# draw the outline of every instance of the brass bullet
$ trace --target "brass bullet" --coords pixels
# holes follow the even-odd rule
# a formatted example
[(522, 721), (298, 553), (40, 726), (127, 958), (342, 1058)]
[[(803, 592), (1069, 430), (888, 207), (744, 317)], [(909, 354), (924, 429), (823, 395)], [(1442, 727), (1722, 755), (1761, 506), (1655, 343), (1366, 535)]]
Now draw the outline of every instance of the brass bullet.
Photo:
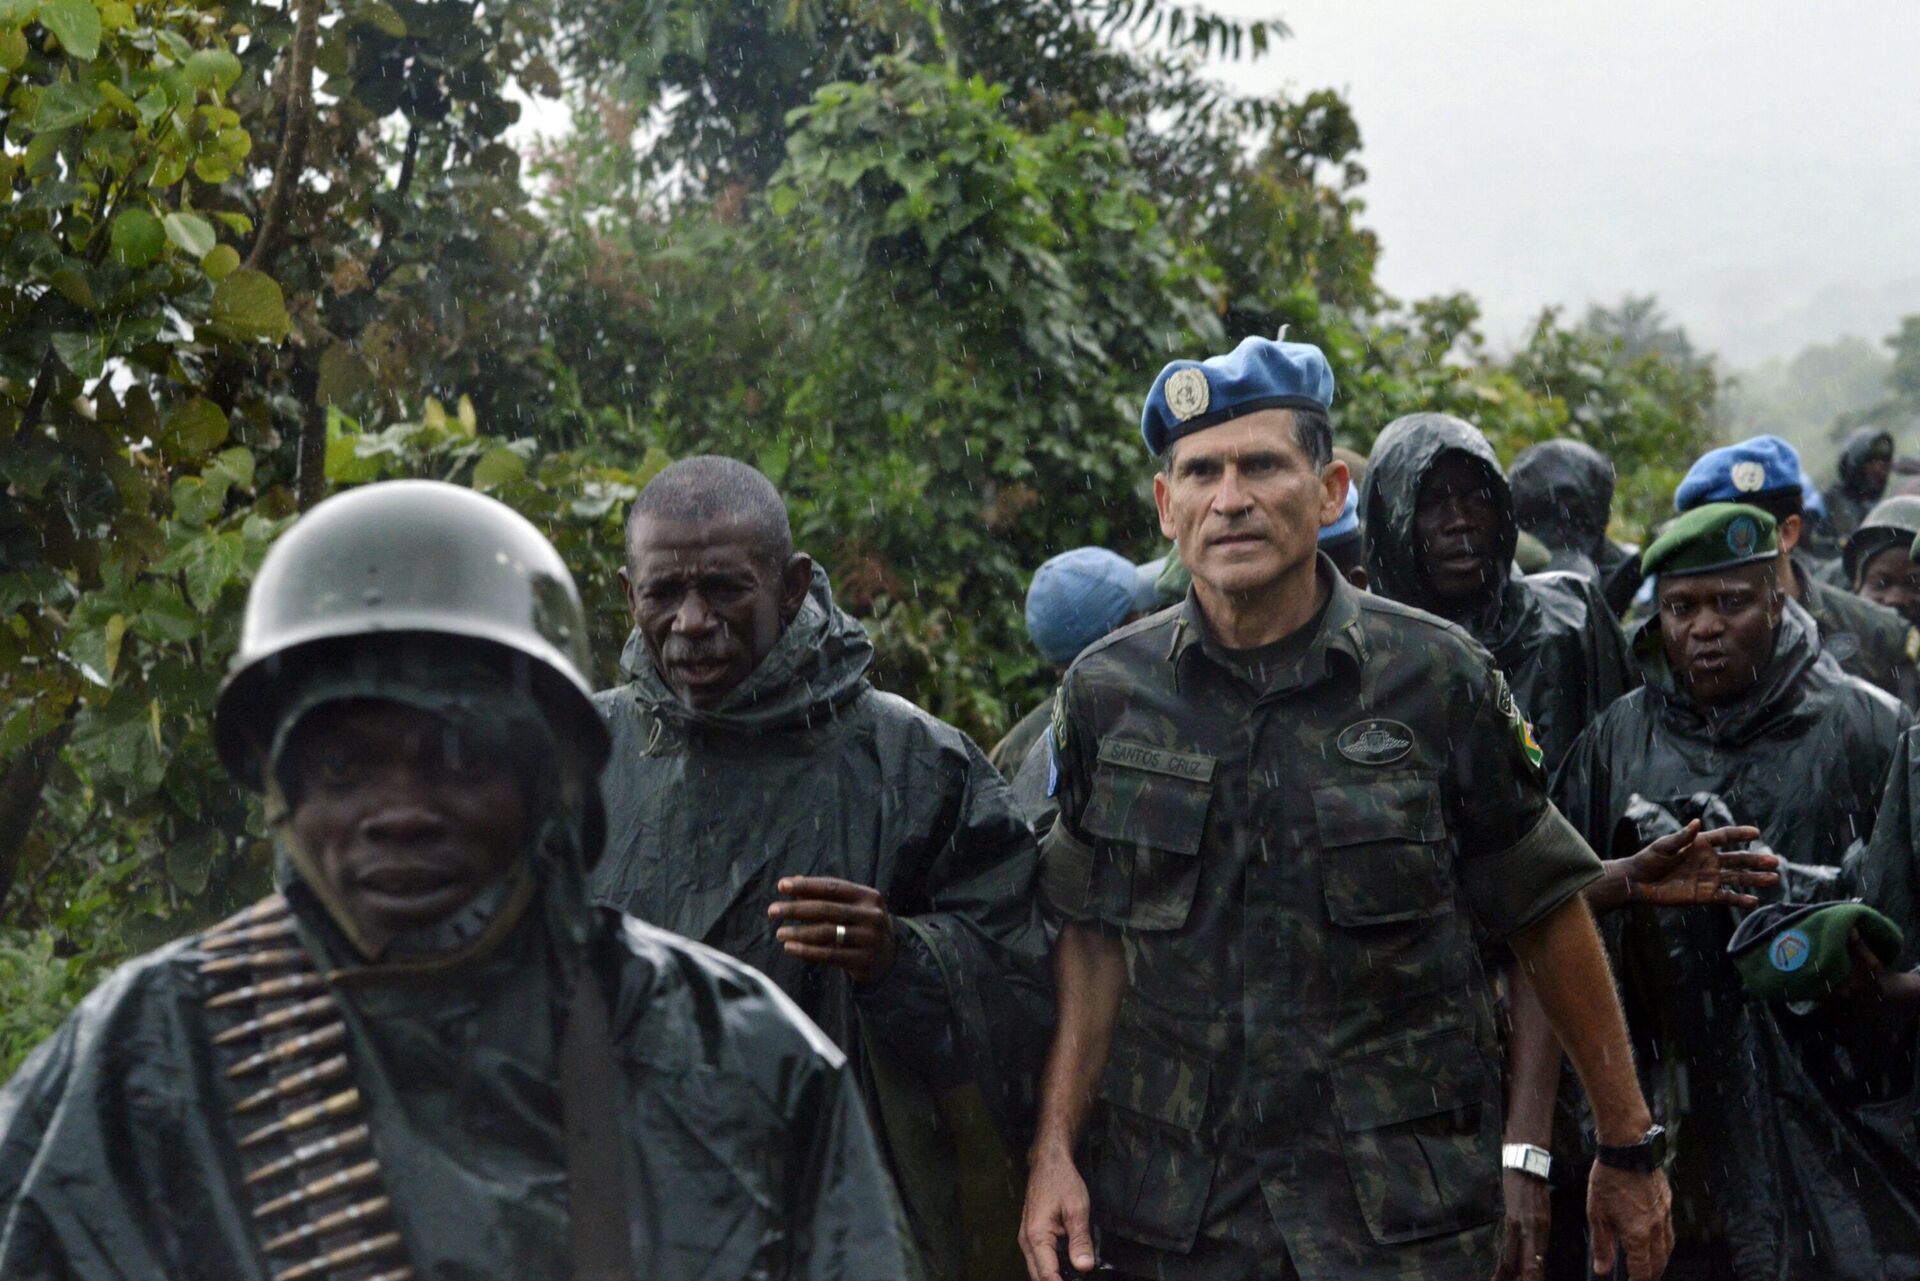
[(352, 1114), (359, 1109), (360, 1099), (358, 1089), (350, 1088), (331, 1096), (321, 1102), (296, 1110), (280, 1120), (258, 1129), (241, 1138), (238, 1145), (243, 1151), (275, 1137), (296, 1133), (328, 1119)]
[(401, 1248), (401, 1240), (398, 1232), (388, 1232), (372, 1238), (341, 1247), (320, 1257), (274, 1274), (274, 1281), (300, 1281)]
[(215, 1045), (226, 1045), (293, 1024), (313, 1021), (335, 1011), (336, 1003), (332, 995), (323, 995), (295, 1005), (285, 1007), (238, 1025), (216, 1035), (213, 1039)]
[(252, 1000), (268, 1000), (316, 990), (325, 986), (325, 979), (317, 973), (298, 973), (242, 987), (209, 999), (206, 1004), (208, 1009), (223, 1009)]
[(236, 1115), (244, 1115), (276, 1101), (294, 1097), (314, 1087), (343, 1078), (348, 1074), (348, 1061), (345, 1055), (336, 1055), (301, 1071), (290, 1075), (240, 1101), (233, 1109)]
[(294, 921), (290, 916), (283, 919), (224, 933), (204, 935), (198, 944), (203, 951), (219, 951), (250, 944), (273, 942), (295, 937)]
[(370, 1130), (365, 1124), (361, 1124), (326, 1138), (298, 1146), (291, 1154), (276, 1159), (260, 1167), (246, 1176), (246, 1183), (251, 1186), (268, 1181), (335, 1154), (348, 1152), (366, 1145), (370, 1139)]
[(305, 1240), (333, 1233), (360, 1219), (385, 1215), (390, 1207), (390, 1199), (384, 1195), (353, 1204), (313, 1221), (303, 1224), (268, 1241), (265, 1246), (266, 1252), (277, 1252)]
[(227, 1070), (226, 1075), (229, 1079), (237, 1079), (274, 1064), (284, 1062), (310, 1052), (319, 1052), (343, 1043), (347, 1037), (344, 1023), (334, 1023), (275, 1045), (238, 1062)]
[(370, 1159), (312, 1182), (259, 1206), (254, 1212), (255, 1219), (264, 1219), (311, 1201), (327, 1197), (370, 1182), (379, 1174), (378, 1162)]
[(217, 975), (246, 970), (279, 969), (290, 968), (305, 961), (305, 954), (299, 948), (262, 950), (234, 956), (224, 956), (202, 963), (199, 968), (200, 974)]

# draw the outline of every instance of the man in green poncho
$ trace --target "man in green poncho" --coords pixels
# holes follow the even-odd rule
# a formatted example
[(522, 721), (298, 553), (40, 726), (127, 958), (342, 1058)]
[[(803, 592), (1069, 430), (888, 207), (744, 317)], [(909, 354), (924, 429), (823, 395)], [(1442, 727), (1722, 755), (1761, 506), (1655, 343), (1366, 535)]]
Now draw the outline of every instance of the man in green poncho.
[(967, 736), (867, 682), (872, 650), (862, 626), (834, 604), (825, 572), (793, 548), (785, 503), (763, 475), (736, 460), (700, 456), (670, 465), (643, 489), (631, 513), (624, 584), (635, 627), (621, 662), (630, 682), (595, 697), (612, 735), (613, 757), (603, 780), (610, 839), (593, 887), (602, 900), (706, 943), (767, 973), (853, 1061), (927, 1268), (937, 1276), (995, 1276), (1018, 1268), (1013, 1239), (1018, 1179), (1005, 1154), (1019, 1150), (1050, 1013), (1035, 893), (1037, 850), (1007, 786)]
[(355, 491), (315, 507), (270, 551), (250, 595), (239, 654), (215, 715), (216, 745), (237, 781), (266, 792), (280, 893), (222, 925), (132, 961), (101, 985), (0, 1094), (0, 1274), (12, 1281), (165, 1277), (173, 1281), (533, 1278), (822, 1278), (894, 1281), (908, 1268), (894, 1202), (844, 1058), (760, 975), (664, 932), (588, 905), (585, 884), (602, 832), (595, 784), (608, 744), (586, 689), (585, 617), (563, 561), (530, 524), (489, 498), (435, 482), (396, 482)]

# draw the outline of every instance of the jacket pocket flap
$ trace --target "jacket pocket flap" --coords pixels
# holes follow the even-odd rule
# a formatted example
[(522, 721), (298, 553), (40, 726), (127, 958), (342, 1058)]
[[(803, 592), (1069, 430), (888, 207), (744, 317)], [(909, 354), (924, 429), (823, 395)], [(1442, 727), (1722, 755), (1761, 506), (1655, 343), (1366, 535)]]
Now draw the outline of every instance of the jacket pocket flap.
[(1470, 1028), (1460, 1027), (1426, 1033), (1341, 1059), (1332, 1074), (1336, 1106), (1347, 1131), (1365, 1131), (1455, 1111), (1489, 1101), (1489, 1070)]
[(1102, 1101), (1145, 1115), (1189, 1132), (1199, 1132), (1205, 1123), (1211, 1068), (1197, 1056), (1139, 1046), (1116, 1038), (1111, 1049), (1098, 1094)]
[(1438, 786), (1424, 774), (1377, 775), (1366, 780), (1365, 786), (1353, 784), (1329, 784), (1313, 789), (1313, 803), (1320, 842), (1325, 848), (1384, 841), (1428, 843), (1444, 839), (1445, 829)]
[[(1130, 743), (1104, 742), (1093, 774), (1088, 802), (1081, 816), (1081, 827), (1088, 837), (1134, 847), (1144, 847), (1190, 856), (1200, 849), (1213, 790), (1212, 777), (1216, 760), (1211, 757), (1179, 754)], [(1129, 752), (1155, 753), (1160, 758), (1178, 758), (1185, 773), (1115, 760), (1110, 748), (1123, 758)]]

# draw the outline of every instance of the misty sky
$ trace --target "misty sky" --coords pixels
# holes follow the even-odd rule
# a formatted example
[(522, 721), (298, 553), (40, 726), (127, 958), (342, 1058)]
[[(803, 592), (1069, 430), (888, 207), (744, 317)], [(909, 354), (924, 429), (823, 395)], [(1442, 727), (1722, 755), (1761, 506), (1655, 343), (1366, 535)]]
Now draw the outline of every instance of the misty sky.
[(1740, 365), (1853, 332), (1880, 341), (1901, 315), (1920, 311), (1920, 0), (1851, 0), (1795, 5), (1766, 0), (1213, 0), (1217, 13), (1282, 17), (1295, 32), (1273, 57), (1221, 72), (1244, 89), (1339, 87), (1353, 101), (1365, 140), (1367, 221), (1383, 239), (1382, 283), (1401, 298), (1464, 287), (1484, 302), (1489, 333), (1505, 346), (1540, 306), (1654, 291), (1701, 343)]

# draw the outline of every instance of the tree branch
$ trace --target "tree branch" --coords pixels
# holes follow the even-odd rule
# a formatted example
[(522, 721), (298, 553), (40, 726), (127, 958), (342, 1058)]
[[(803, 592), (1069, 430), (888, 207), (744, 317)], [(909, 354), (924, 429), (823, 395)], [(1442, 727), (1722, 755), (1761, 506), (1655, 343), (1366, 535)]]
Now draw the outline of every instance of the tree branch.
[(19, 858), (39, 808), (48, 776), (75, 723), (73, 718), (79, 707), (77, 700), (69, 709), (64, 722), (12, 756), (0, 772), (0, 903), (4, 902), (18, 869)]
[(246, 264), (250, 269), (265, 270), (277, 252), (285, 230), (288, 209), (304, 165), (312, 117), (312, 67), (320, 13), (324, 0), (299, 0), (291, 49), (281, 143), (259, 230)]

